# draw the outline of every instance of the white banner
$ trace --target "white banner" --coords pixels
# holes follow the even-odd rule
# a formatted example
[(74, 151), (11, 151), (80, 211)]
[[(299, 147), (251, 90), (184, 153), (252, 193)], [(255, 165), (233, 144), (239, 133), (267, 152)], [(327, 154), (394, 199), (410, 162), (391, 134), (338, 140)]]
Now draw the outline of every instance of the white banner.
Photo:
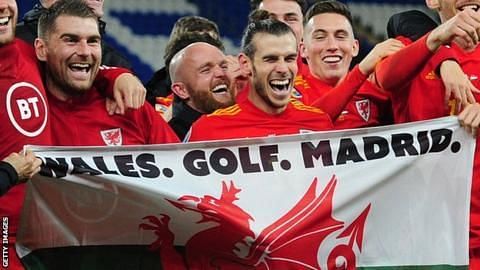
[[(333, 269), (335, 265), (352, 269), (356, 267), (445, 266), (454, 269), (468, 265), (468, 235), (470, 188), (475, 140), (460, 128), (456, 118), (444, 118), (438, 120), (386, 127), (245, 140), (136, 147), (35, 148), (35, 152), (47, 163), (40, 176), (30, 181), (16, 250), (28, 265), (48, 264), (48, 254), (60, 264), (59, 256), (50, 255), (60, 248), (75, 247), (117, 248), (123, 246), (138, 246), (159, 260), (164, 269)], [(139, 263), (134, 268), (142, 268)]]

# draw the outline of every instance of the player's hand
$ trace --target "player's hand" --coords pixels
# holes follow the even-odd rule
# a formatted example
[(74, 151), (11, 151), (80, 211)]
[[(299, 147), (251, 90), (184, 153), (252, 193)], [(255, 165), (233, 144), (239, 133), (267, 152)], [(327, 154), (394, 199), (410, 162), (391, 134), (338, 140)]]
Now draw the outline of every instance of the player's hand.
[(248, 83), (250, 78), (250, 74), (246, 73), (240, 66), (240, 64), (237, 56), (229, 55), (227, 55), (225, 59), (226, 59), (227, 67), (227, 76), (229, 79), (231, 83), (235, 88), (236, 92), (235, 91), (235, 95), (243, 89)]
[[(110, 115), (117, 114), (124, 114), (126, 109), (137, 109), (141, 107), (144, 103), (146, 95), (146, 90), (138, 78), (132, 74), (128, 73), (121, 74), (115, 81), (113, 93), (113, 97), (116, 103), (116, 106), (109, 106), (107, 101), (107, 110)], [(111, 109), (115, 108), (115, 110)]]
[(471, 134), (475, 137), (478, 135), (478, 130), (480, 123), (480, 104), (478, 103), (474, 103), (472, 104), (468, 104), (463, 111), (459, 114), (458, 118), (461, 125), (461, 126), (465, 128), (467, 132)]
[(435, 28), (429, 35), (427, 39), (427, 46), (430, 51), (434, 52), (442, 45), (448, 44), (454, 40), (464, 49), (469, 50), (475, 47), (479, 43), (480, 29), (480, 18), (479, 13), (471, 9), (467, 9), (458, 13), (452, 18)]
[(376, 65), (384, 58), (390, 55), (395, 53), (403, 48), (404, 48), (404, 44), (400, 41), (395, 39), (389, 39), (377, 44), (364, 59), (360, 62), (359, 67), (360, 71), (365, 75), (370, 75), (374, 70)]
[(18, 153), (13, 153), (2, 160), (8, 163), (16, 170), (20, 182), (23, 182), (29, 179), (34, 175), (40, 171), (40, 167), (42, 163), (40, 159), (36, 158), (35, 154), (28, 150), (24, 154)]
[(114, 100), (109, 98), (106, 98), (105, 103), (106, 109), (109, 115), (118, 114), (123, 114), (123, 113), (117, 104), (118, 103)]
[(440, 75), (443, 82), (445, 86), (445, 105), (448, 105), (451, 95), (456, 99), (457, 103), (463, 105), (460, 107), (464, 107), (471, 103), (475, 103), (476, 101), (474, 97), (473, 92), (480, 93), (480, 92), (472, 83), (467, 75), (463, 71), (460, 66), (456, 61), (451, 60), (447, 60), (441, 63), (440, 70)]

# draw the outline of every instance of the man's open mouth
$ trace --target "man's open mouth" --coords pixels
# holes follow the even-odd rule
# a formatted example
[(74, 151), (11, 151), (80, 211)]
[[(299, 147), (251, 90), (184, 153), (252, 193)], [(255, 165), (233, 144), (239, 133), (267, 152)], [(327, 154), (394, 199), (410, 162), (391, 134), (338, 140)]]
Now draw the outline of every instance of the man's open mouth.
[(211, 91), (216, 94), (225, 93), (229, 92), (228, 91), (228, 86), (225, 84), (220, 84), (216, 86), (211, 90)]
[(269, 83), (270, 87), (275, 91), (285, 91), (289, 89), (289, 84), (290, 86), (291, 80), (289, 79), (285, 79), (281, 80), (275, 79), (276, 80), (271, 80)]
[(3, 17), (1, 18), (0, 19), (0, 26), (4, 26), (8, 25), (9, 21), (10, 23), (11, 17)]
[(88, 73), (91, 69), (92, 65), (91, 64), (83, 63), (72, 63), (74, 64), (70, 64), (69, 67), (72, 71), (77, 72), (83, 72)]
[(475, 11), (478, 11), (480, 7), (480, 4), (474, 3), (468, 3), (457, 7), (458, 10), (461, 11), (468, 9), (471, 9)]
[(340, 56), (324, 56), (326, 57), (322, 58), (323, 62), (327, 63), (328, 64), (335, 64), (339, 63), (342, 59), (342, 57)]

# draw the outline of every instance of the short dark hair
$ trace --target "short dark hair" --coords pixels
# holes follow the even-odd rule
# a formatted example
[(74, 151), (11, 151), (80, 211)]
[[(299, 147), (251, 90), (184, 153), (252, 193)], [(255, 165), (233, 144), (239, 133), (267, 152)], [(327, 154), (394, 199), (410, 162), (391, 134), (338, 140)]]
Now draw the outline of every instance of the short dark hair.
[(261, 10), (257, 9), (250, 12), (248, 16), (248, 22), (249, 24), (257, 21), (269, 19), (274, 19), (269, 12), (265, 10)]
[(253, 42), (255, 35), (263, 33), (266, 34), (276, 35), (279, 36), (287, 34), (291, 34), (295, 37), (295, 34), (291, 28), (286, 24), (282, 22), (275, 19), (267, 19), (263, 20), (259, 20), (249, 23), (244, 33), (242, 40), (242, 50), (251, 60), (256, 52), (256, 48)]
[[(286, 1), (291, 1), (298, 2), (296, 3), (300, 6), (302, 13), (304, 15), (308, 7), (308, 4), (306, 0), (283, 0)], [(264, 1), (262, 0), (250, 0), (250, 5), (251, 11), (257, 10), (262, 2)]]
[(325, 1), (320, 1), (311, 6), (308, 10), (305, 16), (305, 23), (309, 23), (307, 22), (313, 17), (320, 14), (329, 13), (333, 13), (341, 15), (345, 17), (349, 22), (352, 27), (353, 27), (353, 19), (350, 11), (347, 5), (335, 0), (323, 0)]
[(195, 16), (186, 16), (182, 17), (176, 21), (173, 27), (170, 35), (170, 39), (176, 38), (188, 32), (212, 32), (216, 34), (216, 37), (212, 37), (217, 39), (220, 37), (219, 30), (217, 24), (210, 20), (206, 18), (199, 16)]
[(55, 23), (58, 17), (64, 15), (85, 18), (93, 18), (98, 24), (98, 19), (94, 13), (84, 1), (72, 0), (59, 0), (53, 4), (50, 8), (46, 9), (40, 17), (38, 25), (38, 36), (43, 39), (46, 39), (49, 34), (55, 27)]
[(167, 70), (169, 69), (169, 65), (173, 57), (180, 51), (184, 48), (193, 43), (200, 42), (204, 42), (216, 47), (222, 51), (224, 51), (224, 47), (221, 41), (217, 39), (212, 38), (209, 34), (203, 33), (187, 32), (173, 39), (169, 40), (165, 49), (164, 59)]

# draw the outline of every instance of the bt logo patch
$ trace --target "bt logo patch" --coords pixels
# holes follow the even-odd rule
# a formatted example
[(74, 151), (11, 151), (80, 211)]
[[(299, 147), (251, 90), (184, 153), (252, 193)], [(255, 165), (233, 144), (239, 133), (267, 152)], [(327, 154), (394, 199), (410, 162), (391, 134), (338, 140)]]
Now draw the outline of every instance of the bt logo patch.
[(11, 123), (22, 135), (29, 137), (35, 137), (42, 133), (46, 126), (48, 117), (48, 112), (46, 100), (39, 89), (30, 83), (24, 82), (20, 82), (11, 86), (7, 93), (6, 100), (7, 113)]

